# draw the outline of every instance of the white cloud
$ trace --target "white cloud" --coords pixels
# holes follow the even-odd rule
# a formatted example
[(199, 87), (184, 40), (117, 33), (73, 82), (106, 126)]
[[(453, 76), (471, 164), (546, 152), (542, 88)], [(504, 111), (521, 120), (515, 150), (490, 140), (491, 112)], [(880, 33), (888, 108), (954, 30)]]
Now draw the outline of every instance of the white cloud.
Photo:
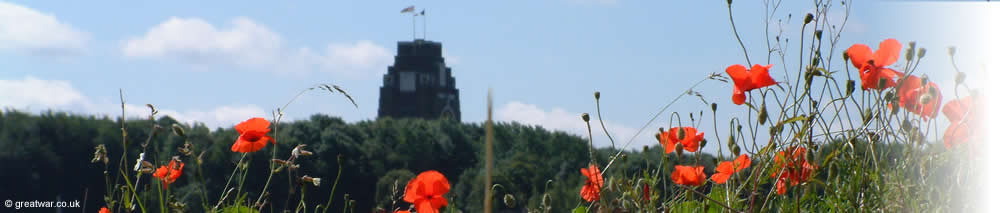
[[(104, 101), (95, 101), (82, 94), (67, 81), (39, 79), (28, 75), (25, 79), (9, 80), (0, 79), (0, 96), (0, 109), (14, 109), (32, 112), (37, 112), (45, 110), (64, 111), (77, 113), (98, 114), (116, 117), (121, 115), (121, 104)], [(169, 116), (184, 123), (200, 122), (211, 128), (220, 127), (226, 128), (252, 117), (261, 117), (270, 118), (268, 113), (263, 108), (253, 105), (232, 105), (228, 106), (218, 106), (208, 110), (186, 110), (182, 111), (171, 109), (158, 109), (160, 116)], [(127, 118), (146, 118), (151, 111), (143, 104), (126, 104), (125, 108)]]
[(60, 21), (53, 14), (46, 14), (33, 9), (12, 3), (0, 2), (0, 49), (11, 49), (19, 51), (23, 51), (34, 54), (69, 55), (82, 53), (88, 40), (88, 34), (72, 27), (68, 24)]
[(20, 80), (0, 80), (0, 98), (0, 106), (7, 107), (34, 109), (65, 107), (71, 106), (87, 100), (80, 92), (76, 91), (68, 81), (54, 80), (43, 80), (28, 76)]
[[(584, 137), (588, 136), (586, 123), (581, 118), (582, 113), (570, 112), (558, 107), (547, 111), (535, 105), (515, 101), (507, 103), (498, 109), (497, 113), (498, 121), (516, 121), (523, 124), (538, 125), (550, 130), (559, 130)], [(621, 148), (635, 133), (637, 129), (613, 122), (605, 120), (605, 124), (612, 137), (615, 139), (617, 148)], [(591, 122), (594, 141), (594, 145), (598, 147), (607, 147), (611, 145), (597, 121), (596, 115), (593, 114)], [(650, 140), (643, 140), (642, 134), (630, 148), (637, 148), (649, 143), (641, 142)]]
[(218, 27), (201, 19), (172, 17), (162, 23), (152, 28), (144, 35), (123, 41), (121, 48), (122, 54), (128, 57), (163, 58), (172, 58), (199, 65), (212, 64), (223, 64), (279, 71), (321, 70), (342, 73), (351, 73), (379, 71), (377, 68), (390, 62), (392, 56), (388, 50), (370, 41), (363, 40), (352, 43), (335, 43), (327, 45), (323, 51), (316, 51), (308, 47), (290, 48), (285, 46), (282, 36), (246, 17), (235, 18), (228, 27)]

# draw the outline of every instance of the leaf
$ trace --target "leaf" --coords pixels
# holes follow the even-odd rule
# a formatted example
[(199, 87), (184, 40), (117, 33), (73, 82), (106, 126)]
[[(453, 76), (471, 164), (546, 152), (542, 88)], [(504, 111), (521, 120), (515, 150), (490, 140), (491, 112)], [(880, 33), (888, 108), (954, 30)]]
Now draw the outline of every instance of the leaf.
[(780, 122), (779, 124), (784, 124), (798, 121), (802, 121), (807, 119), (807, 117), (803, 115), (799, 115), (799, 116), (794, 117), (786, 119), (786, 120)]
[(576, 208), (571, 212), (574, 213), (586, 213), (587, 211), (586, 207), (581, 206)]

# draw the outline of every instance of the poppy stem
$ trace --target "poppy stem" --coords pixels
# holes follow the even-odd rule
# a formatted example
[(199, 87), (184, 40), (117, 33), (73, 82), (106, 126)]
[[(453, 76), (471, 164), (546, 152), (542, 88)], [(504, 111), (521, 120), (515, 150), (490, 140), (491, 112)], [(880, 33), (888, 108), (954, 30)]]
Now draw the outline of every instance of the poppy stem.
[(705, 198), (710, 201), (711, 201), (727, 209), (734, 212), (742, 212), (731, 207), (704, 194), (687, 186), (682, 185), (678, 185), (678, 186), (696, 194)]
[(736, 29), (734, 20), (732, 12), (732, 8), (731, 3), (727, 5), (728, 10), (729, 18), (733, 32), (735, 36), (743, 51), (747, 64), (748, 67), (752, 66), (752, 64), (749, 59), (748, 52), (739, 35)]

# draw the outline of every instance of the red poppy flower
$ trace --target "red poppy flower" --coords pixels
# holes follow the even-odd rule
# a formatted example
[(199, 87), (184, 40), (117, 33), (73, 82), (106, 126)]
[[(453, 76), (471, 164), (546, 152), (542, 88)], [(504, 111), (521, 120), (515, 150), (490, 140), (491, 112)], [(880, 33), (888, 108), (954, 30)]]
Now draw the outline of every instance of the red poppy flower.
[(231, 148), (232, 152), (241, 152), (246, 153), (251, 152), (255, 152), (265, 147), (268, 141), (275, 143), (272, 137), (266, 135), (270, 130), (270, 122), (263, 118), (256, 117), (247, 120), (236, 125), (235, 128), (240, 135)]
[[(898, 60), (900, 51), (902, 47), (899, 41), (890, 38), (881, 42), (877, 51), (873, 52), (867, 45), (861, 44), (856, 44), (850, 47), (846, 51), (852, 63), (859, 71), (863, 90), (876, 89), (880, 90), (889, 87), (893, 87), (897, 84), (894, 79), (902, 73), (886, 67), (893, 64)], [(880, 79), (885, 79), (886, 83), (883, 88), (878, 88)]]
[(183, 171), (184, 163), (176, 160), (171, 160), (167, 166), (161, 166), (153, 173), (153, 177), (159, 178), (163, 183), (163, 188), (166, 188), (170, 184), (176, 181), (176, 179), (180, 177)]
[(112, 212), (108, 209), (106, 208), (108, 207), (102, 207), (99, 211), (99, 213), (110, 213)]
[(979, 125), (978, 98), (972, 96), (968, 96), (961, 99), (950, 101), (944, 105), (942, 111), (951, 123), (945, 131), (943, 139), (945, 147), (949, 149), (958, 144), (967, 142), (971, 139), (975, 140), (979, 139), (978, 129)]
[[(778, 175), (778, 179), (776, 182), (778, 195), (783, 194), (787, 191), (786, 185), (790, 184), (792, 186), (800, 184), (805, 182), (816, 168), (815, 166), (809, 163), (805, 156), (807, 149), (800, 147), (790, 147), (785, 151), (781, 151), (775, 157), (775, 164), (781, 166), (778, 171), (781, 171), (780, 176), (775, 173), (770, 174), (772, 178)], [(792, 154), (786, 154), (790, 152)]]
[[(664, 150), (666, 153), (670, 153), (674, 151), (675, 147), (678, 142), (682, 144), (685, 150), (691, 152), (695, 152), (700, 146), (701, 141), (704, 139), (704, 132), (699, 133), (697, 129), (693, 127), (674, 127), (665, 132), (661, 132), (660, 138), (660, 142), (663, 147), (664, 145)], [(680, 132), (682, 128), (684, 132), (683, 139)]]
[(720, 162), (716, 169), (716, 173), (711, 176), (711, 179), (715, 182), (719, 184), (725, 183), (732, 175), (741, 170), (749, 167), (751, 161), (746, 154), (742, 154), (736, 159), (732, 161), (726, 161)]
[(443, 174), (434, 170), (430, 170), (421, 173), (407, 184), (406, 191), (403, 200), (413, 204), (418, 213), (438, 213), (440, 208), (447, 205), (447, 200), (442, 196), (450, 190), (450, 184)]
[(928, 81), (924, 86), (920, 77), (908, 76), (902, 80), (902, 84), (897, 92), (899, 96), (899, 105), (911, 112), (918, 114), (925, 120), (936, 117), (938, 109), (941, 103), (941, 96), (939, 92), (940, 91), (935, 83)]
[(677, 184), (681, 185), (696, 186), (702, 185), (706, 179), (706, 175), (704, 173), (704, 166), (690, 166), (676, 165), (674, 170), (671, 175), (671, 179)]
[(581, 168), (582, 175), (586, 177), (586, 183), (582, 188), (580, 194), (582, 199), (588, 202), (592, 202), (596, 201), (600, 199), (600, 191), (603, 186), (604, 182), (603, 178), (598, 167), (592, 164), (587, 168)]
[(774, 65), (771, 64), (764, 66), (757, 64), (753, 65), (751, 69), (747, 70), (744, 65), (737, 64), (729, 66), (726, 70), (727, 73), (733, 81), (734, 85), (732, 99), (734, 104), (740, 105), (744, 104), (746, 98), (745, 93), (751, 90), (765, 87), (777, 84), (769, 75), (768, 70)]

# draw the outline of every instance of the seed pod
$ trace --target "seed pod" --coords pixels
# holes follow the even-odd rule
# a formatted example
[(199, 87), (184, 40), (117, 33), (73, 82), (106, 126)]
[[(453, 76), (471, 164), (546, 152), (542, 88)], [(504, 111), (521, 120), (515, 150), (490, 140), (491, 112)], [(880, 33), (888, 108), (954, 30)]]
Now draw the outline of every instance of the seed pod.
[(581, 117), (582, 117), (582, 118), (585, 122), (589, 122), (590, 121), (590, 117), (588, 113), (583, 113)]
[(511, 194), (506, 194), (503, 199), (505, 205), (509, 208), (514, 208), (514, 207), (516, 203), (515, 197)]
[(186, 137), (184, 129), (179, 125), (175, 123), (176, 124), (172, 124), (171, 128), (172, 128), (174, 134), (181, 137)]
[(811, 13), (807, 13), (807, 15), (805, 17), (804, 21), (804, 25), (807, 24), (811, 23), (813, 21), (814, 17), (815, 16)]
[(919, 48), (917, 53), (917, 57), (919, 58), (923, 58), (926, 52), (926, 49), (924, 48)]
[(707, 144), (707, 140), (703, 139), (702, 141), (701, 139), (700, 146), (702, 148), (704, 148)]
[(884, 78), (880, 78), (878, 82), (878, 85), (877, 85), (879, 89), (883, 89), (886, 88), (888, 79)]
[(595, 91), (594, 94), (595, 99), (600, 99), (600, 97), (601, 93), (599, 91)]
[(850, 96), (853, 92), (855, 89), (855, 81), (853, 80), (848, 80), (846, 86), (846, 92), (847, 96)]
[(956, 52), (956, 48), (953, 46), (949, 46), (948, 48), (948, 52), (949, 56), (954, 56), (955, 52)]
[(714, 113), (717, 109), (717, 104), (713, 102), (711, 105), (711, 108)]
[(847, 51), (844, 51), (843, 54), (843, 58), (845, 62), (848, 61), (849, 57), (849, 55)]
[(816, 39), (818, 39), (818, 40), (822, 38), (822, 32), (824, 31), (820, 30), (816, 30), (815, 33)]

